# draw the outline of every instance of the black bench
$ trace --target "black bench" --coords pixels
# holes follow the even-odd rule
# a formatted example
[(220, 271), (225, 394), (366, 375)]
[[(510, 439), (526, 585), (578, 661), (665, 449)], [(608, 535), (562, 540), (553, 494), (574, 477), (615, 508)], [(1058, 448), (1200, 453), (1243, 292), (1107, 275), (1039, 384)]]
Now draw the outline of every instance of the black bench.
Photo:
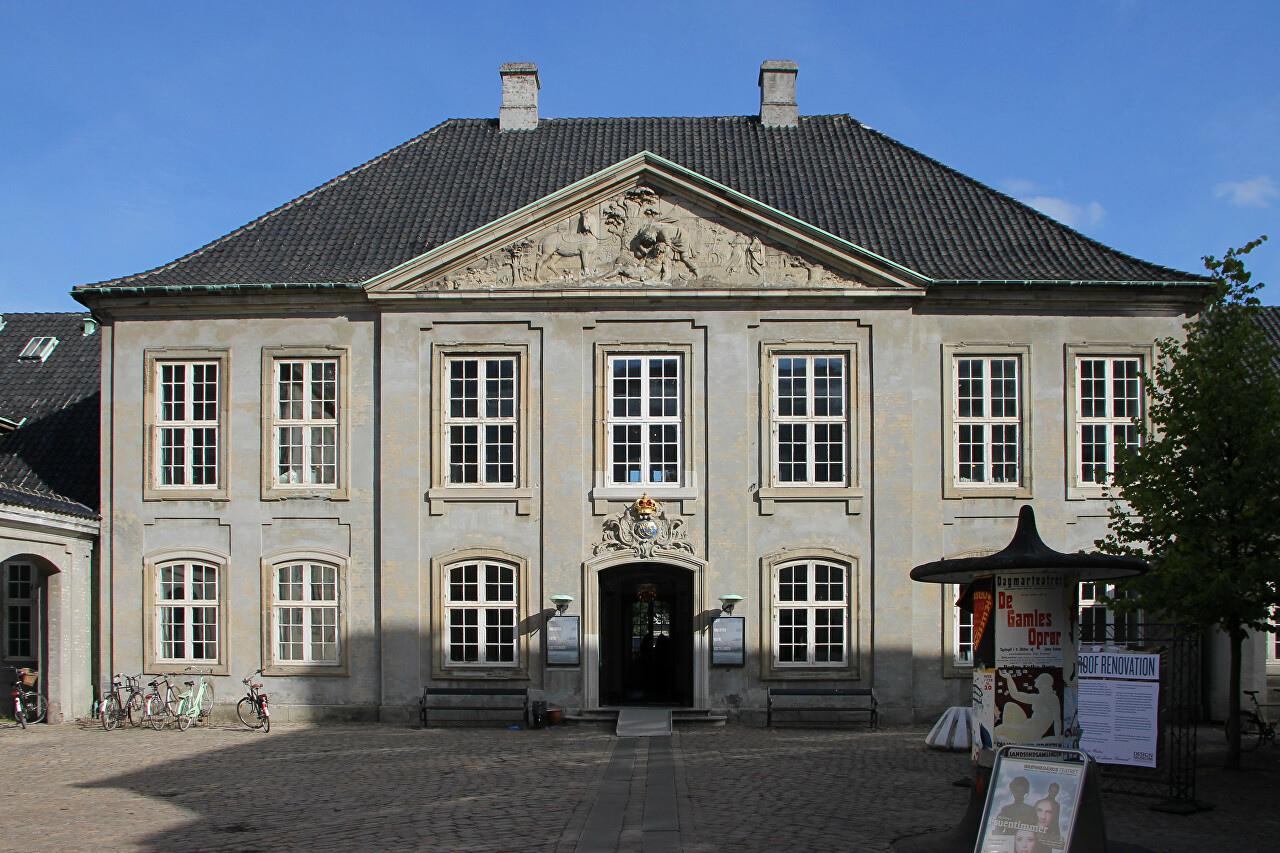
[[(452, 688), (424, 687), (423, 695), (420, 701), (420, 719), (422, 727), (427, 727), (429, 711), (480, 711), (509, 713), (519, 710), (526, 728), (529, 724), (528, 688)], [(482, 701), (492, 697), (507, 700), (506, 704)], [(449, 697), (458, 697), (477, 700), (470, 702), (461, 702)], [(518, 696), (519, 702), (518, 706), (508, 700)]]
[(775, 710), (775, 697), (837, 697), (851, 699), (851, 706), (843, 706), (834, 701), (826, 704), (794, 704), (789, 701), (783, 701), (776, 710), (780, 712), (810, 712), (849, 713), (867, 715), (870, 728), (876, 728), (878, 721), (878, 704), (872, 688), (783, 688), (769, 687), (767, 693), (767, 727), (772, 727)]

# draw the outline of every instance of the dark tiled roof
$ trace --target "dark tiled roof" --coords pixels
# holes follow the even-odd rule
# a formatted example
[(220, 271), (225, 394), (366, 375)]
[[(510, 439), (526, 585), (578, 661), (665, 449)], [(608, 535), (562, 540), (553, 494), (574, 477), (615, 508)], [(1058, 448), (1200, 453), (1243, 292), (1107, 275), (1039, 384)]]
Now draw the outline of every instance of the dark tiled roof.
[[(0, 331), (0, 417), (21, 425), (0, 440), (0, 502), (90, 518), (95, 517), (99, 499), (99, 427), (101, 336), (83, 334), (83, 313), (4, 314), (5, 325)], [(33, 337), (57, 337), (58, 343), (46, 360), (19, 360), (19, 355)]]
[(1141, 261), (1098, 243), (844, 115), (802, 117), (797, 128), (764, 128), (755, 117), (544, 119), (536, 130), (500, 132), (494, 119), (451, 120), (183, 258), (151, 271), (92, 286), (160, 287), (361, 282), (645, 149), (936, 280), (1195, 281), (1200, 277)]
[(1270, 343), (1275, 346), (1280, 347), (1280, 307), (1274, 306), (1262, 306), (1255, 316), (1256, 323), (1261, 327)]
[[(1280, 352), (1280, 307), (1274, 306), (1263, 306), (1257, 312), (1254, 317), (1256, 323), (1262, 330), (1269, 343)], [(1280, 355), (1271, 361), (1276, 370), (1280, 373)]]

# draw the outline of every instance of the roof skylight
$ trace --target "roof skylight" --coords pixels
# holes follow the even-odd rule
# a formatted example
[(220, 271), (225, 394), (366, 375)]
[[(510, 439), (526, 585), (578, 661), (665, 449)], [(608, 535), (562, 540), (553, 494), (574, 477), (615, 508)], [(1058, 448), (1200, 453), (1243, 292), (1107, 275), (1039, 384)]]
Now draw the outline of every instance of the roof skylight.
[(46, 360), (58, 343), (57, 337), (33, 337), (19, 355), (19, 360), (38, 360), (42, 362)]

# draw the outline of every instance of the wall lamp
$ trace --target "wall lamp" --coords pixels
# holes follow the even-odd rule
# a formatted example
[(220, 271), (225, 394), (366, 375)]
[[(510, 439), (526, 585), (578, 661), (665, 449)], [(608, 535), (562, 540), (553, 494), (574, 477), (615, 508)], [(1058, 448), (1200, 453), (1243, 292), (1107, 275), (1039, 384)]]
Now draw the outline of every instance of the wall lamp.
[(573, 596), (565, 594), (550, 595), (550, 599), (554, 605), (558, 614), (563, 615), (573, 601)]
[(719, 597), (722, 607), (722, 612), (727, 615), (732, 613), (736, 605), (744, 599), (743, 596), (732, 594), (726, 594)]

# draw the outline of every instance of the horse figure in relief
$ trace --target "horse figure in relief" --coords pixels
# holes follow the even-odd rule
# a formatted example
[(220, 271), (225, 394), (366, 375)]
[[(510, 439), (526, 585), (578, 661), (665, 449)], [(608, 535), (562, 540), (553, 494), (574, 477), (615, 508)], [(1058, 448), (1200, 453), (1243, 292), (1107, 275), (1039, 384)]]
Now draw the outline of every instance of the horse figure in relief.
[(598, 243), (599, 226), (593, 211), (588, 210), (579, 215), (575, 224), (563, 224), (544, 236), (538, 243), (534, 274), (535, 281), (543, 282), (543, 271), (549, 268), (555, 269), (560, 259), (578, 258), (580, 275), (586, 276), (594, 273), (594, 251)]

